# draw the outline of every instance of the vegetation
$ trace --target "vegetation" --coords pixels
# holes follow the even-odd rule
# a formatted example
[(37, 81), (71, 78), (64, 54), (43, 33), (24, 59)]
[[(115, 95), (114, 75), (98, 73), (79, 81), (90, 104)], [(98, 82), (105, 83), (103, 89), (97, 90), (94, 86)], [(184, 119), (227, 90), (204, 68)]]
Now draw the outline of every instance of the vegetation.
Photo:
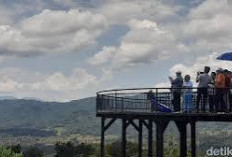
[(0, 157), (23, 157), (22, 154), (13, 152), (11, 149), (3, 148), (5, 147), (0, 147)]
[(7, 147), (7, 149), (11, 149), (12, 152), (17, 153), (21, 153), (21, 148), (20, 144), (16, 144), (18, 145), (13, 145), (9, 147)]
[[(109, 157), (113, 156), (113, 157), (115, 156), (120, 157), (122, 152), (121, 149), (121, 143), (118, 139), (118, 141), (112, 143), (106, 146), (106, 153)], [(138, 152), (138, 145), (136, 143), (128, 142), (127, 141), (127, 145), (126, 152), (127, 150), (127, 155), (131, 157), (136, 156), (137, 156)]]
[(43, 157), (43, 151), (36, 147), (32, 147), (23, 152), (23, 157)]
[[(61, 154), (60, 150), (56, 150), (55, 148), (63, 149), (66, 151), (71, 151), (76, 156), (84, 156), (86, 151), (87, 156), (99, 157), (99, 145), (95, 144), (99, 142), (100, 128), (100, 118), (96, 118), (95, 107), (95, 97), (88, 98), (64, 103), (50, 102), (44, 102), (33, 100), (0, 100), (0, 112), (1, 110), (0, 118), (1, 128), (0, 143), (3, 145), (9, 145), (21, 143), (21, 146), (11, 147), (11, 151), (16, 154), (23, 152), (24, 154), (28, 153), (41, 154), (43, 150), (43, 155), (52, 154), (54, 155)], [(232, 147), (231, 141), (232, 129), (232, 123), (197, 123), (197, 127), (198, 139), (197, 143), (198, 147), (198, 152), (202, 152), (203, 156), (206, 150), (212, 146), (217, 147), (225, 146)], [(106, 144), (106, 154), (109, 156), (119, 156), (121, 150), (120, 141), (116, 141), (121, 130), (121, 126), (120, 121), (116, 121), (107, 131)], [(171, 123), (165, 132), (166, 135), (171, 134), (174, 136), (165, 139), (166, 142), (165, 147), (165, 156), (176, 157), (179, 153), (179, 147), (176, 138), (180, 136), (176, 130), (175, 123)], [(128, 142), (127, 147), (127, 153), (131, 156), (137, 156), (137, 143)], [(133, 139), (137, 138), (137, 132), (129, 126), (128, 129), (128, 139)], [(143, 156), (147, 156), (146, 143), (144, 143)], [(69, 150), (65, 145), (70, 141), (73, 148)], [(62, 141), (64, 144), (56, 145), (56, 141)], [(146, 131), (143, 138), (147, 137)], [(95, 143), (91, 145), (85, 143)]]
[(68, 157), (66, 156), (71, 157), (88, 157), (92, 155), (95, 155), (93, 154), (97, 152), (96, 151), (95, 148), (91, 145), (86, 144), (82, 143), (76, 146), (72, 143), (70, 142), (64, 143), (66, 142), (59, 142), (57, 143), (56, 143), (55, 147), (56, 153), (55, 157)]
[(46, 137), (59, 135), (64, 136), (72, 134), (91, 135), (98, 136), (101, 130), (92, 128), (100, 128), (100, 119), (96, 118), (95, 113), (95, 97), (90, 98), (82, 99), (64, 103), (54, 102), (43, 102), (35, 100), (25, 100), (21, 99), (9, 100), (0, 100), (0, 112), (1, 110), (0, 119), (1, 126), (0, 130), (1, 134), (4, 134), (17, 137), (20, 136)]

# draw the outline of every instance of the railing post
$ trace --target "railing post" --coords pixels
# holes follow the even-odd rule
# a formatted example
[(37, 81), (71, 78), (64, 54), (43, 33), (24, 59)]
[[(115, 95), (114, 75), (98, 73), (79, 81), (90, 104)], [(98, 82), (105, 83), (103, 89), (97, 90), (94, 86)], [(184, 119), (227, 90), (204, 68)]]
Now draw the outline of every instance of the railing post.
[[(159, 93), (158, 88), (156, 88), (156, 92), (155, 96), (158, 102), (158, 91)], [(158, 109), (157, 106), (155, 106), (155, 110), (157, 113)]]
[(99, 107), (100, 109), (99, 104), (100, 106), (99, 98), (99, 94), (97, 94), (96, 101), (96, 111), (98, 114)]
[(121, 112), (125, 111), (124, 110), (124, 101), (122, 96), (121, 100), (121, 104), (122, 108), (121, 106)]
[(117, 101), (117, 92), (115, 90), (115, 93), (114, 102), (115, 100), (114, 105), (114, 109), (116, 112), (118, 108)]

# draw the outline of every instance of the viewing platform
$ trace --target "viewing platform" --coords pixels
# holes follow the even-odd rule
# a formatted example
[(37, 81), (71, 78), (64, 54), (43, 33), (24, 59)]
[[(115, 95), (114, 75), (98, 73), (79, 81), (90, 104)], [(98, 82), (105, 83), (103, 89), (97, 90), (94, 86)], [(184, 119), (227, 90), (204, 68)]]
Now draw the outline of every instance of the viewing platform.
[[(138, 148), (139, 152), (138, 156), (142, 157), (142, 151), (143, 127), (147, 128), (148, 134), (148, 156), (153, 157), (153, 123), (156, 127), (156, 157), (163, 157), (163, 134), (170, 121), (174, 121), (180, 134), (180, 157), (187, 157), (187, 125), (190, 124), (191, 128), (191, 156), (196, 157), (196, 122), (201, 121), (228, 122), (232, 122), (232, 115), (229, 94), (225, 94), (224, 99), (226, 109), (222, 112), (218, 112), (215, 107), (216, 105), (211, 106), (213, 105), (208, 102), (215, 103), (216, 98), (214, 94), (210, 99), (209, 96), (205, 99), (205, 110), (203, 103), (203, 97), (202, 97), (197, 111), (197, 88), (178, 88), (177, 90), (181, 92), (179, 103), (180, 108), (176, 112), (173, 99), (173, 89), (167, 88), (136, 88), (132, 89), (122, 89), (101, 91), (97, 93), (96, 112), (97, 117), (102, 117), (101, 150), (102, 157), (104, 157), (104, 141), (105, 131), (118, 119), (122, 119), (122, 156), (126, 157), (126, 130), (129, 125), (132, 125), (138, 132)], [(186, 100), (185, 94), (187, 89), (191, 91), (189, 100)], [(186, 102), (189, 103), (186, 109)], [(108, 123), (105, 122), (109, 119)]]

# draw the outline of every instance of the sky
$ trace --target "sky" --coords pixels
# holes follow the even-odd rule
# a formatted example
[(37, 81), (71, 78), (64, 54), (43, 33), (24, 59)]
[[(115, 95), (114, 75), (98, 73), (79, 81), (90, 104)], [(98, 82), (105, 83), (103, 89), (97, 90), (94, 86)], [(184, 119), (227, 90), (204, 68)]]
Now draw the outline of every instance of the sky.
[(142, 0), (36, 0), (22, 0), (18, 1), (12, 0), (0, 0), (0, 96), (13, 96), (19, 98), (36, 98), (48, 101), (67, 101), (95, 96), (97, 91), (108, 89), (123, 88), (156, 87), (170, 87), (168, 76), (173, 76), (177, 70), (181, 70), (184, 75), (189, 74), (194, 82), (197, 71), (202, 71), (205, 65), (210, 66), (213, 72), (220, 67), (232, 70), (232, 62), (216, 60), (216, 57), (224, 52), (232, 51), (232, 1), (228, 0)]

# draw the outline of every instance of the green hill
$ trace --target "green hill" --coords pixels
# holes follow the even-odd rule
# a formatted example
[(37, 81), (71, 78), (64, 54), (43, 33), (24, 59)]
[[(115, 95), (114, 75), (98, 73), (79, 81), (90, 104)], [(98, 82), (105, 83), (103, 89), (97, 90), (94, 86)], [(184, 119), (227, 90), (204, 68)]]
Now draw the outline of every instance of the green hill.
[[(72, 135), (72, 134), (100, 136), (100, 118), (97, 118), (95, 108), (96, 102), (95, 97), (92, 97), (84, 99), (76, 100), (64, 103), (52, 102), (45, 102), (34, 100), (16, 99), (4, 100), (0, 100), (0, 136), (5, 137), (7, 136), (12, 137), (28, 136), (35, 137), (64, 137)], [(232, 131), (232, 123), (198, 123), (197, 125), (198, 137), (201, 139), (211, 139), (221, 137), (224, 142), (226, 142), (221, 135), (228, 134), (226, 135), (231, 135)], [(107, 132), (107, 134), (111, 134), (120, 135), (121, 125), (119, 120)], [(175, 134), (174, 136), (178, 137), (178, 133), (175, 126), (172, 122), (167, 129), (166, 134)], [(129, 136), (133, 136), (137, 135), (137, 132), (129, 126)], [(208, 140), (205, 141), (201, 141), (206, 144)], [(146, 138), (146, 130), (144, 134)]]
[(83, 99), (64, 103), (52, 102), (44, 102), (33, 100), (16, 99), (12, 100), (0, 100), (0, 133), (10, 133), (14, 134), (17, 129), (23, 133), (24, 136), (27, 128), (29, 133), (31, 131), (35, 132), (31, 129), (43, 130), (43, 135), (45, 130), (50, 131), (55, 131), (55, 128), (63, 128), (65, 134), (76, 133), (80, 134), (84, 134), (97, 135), (99, 132), (99, 119), (96, 118), (95, 113), (95, 97)]

